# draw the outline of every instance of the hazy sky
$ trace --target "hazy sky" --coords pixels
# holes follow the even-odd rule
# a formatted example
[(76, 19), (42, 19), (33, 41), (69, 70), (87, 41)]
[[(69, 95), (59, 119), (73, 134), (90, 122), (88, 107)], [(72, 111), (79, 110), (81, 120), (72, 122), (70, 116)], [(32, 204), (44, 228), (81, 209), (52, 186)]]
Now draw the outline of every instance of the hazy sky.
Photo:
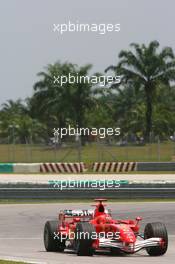
[[(91, 62), (94, 66), (94, 71), (103, 71), (108, 66), (117, 62), (117, 55), (121, 49), (128, 49), (130, 42), (147, 43), (155, 39), (160, 42), (161, 46), (170, 46), (174, 48), (175, 40), (175, 31), (174, 27), (175, 17), (175, 0), (169, 0), (83, 0), (19, 0), (0, 0), (0, 104), (4, 102), (8, 99), (24, 98), (31, 95), (33, 90), (33, 85), (37, 79), (36, 73), (44, 69), (42, 68), (49, 63), (53, 63), (59, 60), (63, 62), (68, 61), (82, 65)], [(70, 21), (75, 23), (79, 20), (79, 23), (121, 23), (121, 30), (119, 33), (115, 32), (102, 35), (93, 32), (89, 33), (66, 33), (61, 36), (53, 32), (53, 24), (60, 24)]]

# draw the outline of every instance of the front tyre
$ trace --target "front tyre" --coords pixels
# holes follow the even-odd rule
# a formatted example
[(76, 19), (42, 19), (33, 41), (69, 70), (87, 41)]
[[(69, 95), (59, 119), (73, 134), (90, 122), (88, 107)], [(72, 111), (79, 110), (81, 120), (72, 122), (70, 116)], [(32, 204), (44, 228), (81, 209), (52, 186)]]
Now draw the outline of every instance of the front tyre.
[(147, 253), (151, 256), (160, 256), (165, 254), (167, 250), (168, 246), (168, 236), (167, 231), (165, 225), (159, 222), (154, 222), (156, 223), (149, 223), (145, 226), (144, 235), (144, 239), (152, 238), (157, 237), (162, 238), (163, 242), (160, 246), (152, 247), (150, 247), (146, 248)]
[(76, 234), (75, 241), (75, 249), (78, 256), (93, 256), (94, 250), (92, 246), (93, 242), (93, 240), (92, 238), (95, 233), (95, 229), (93, 225), (87, 222), (83, 222), (81, 223), (77, 223), (75, 234)]
[(64, 251), (65, 245), (65, 243), (60, 241), (55, 235), (56, 233), (57, 235), (57, 228), (58, 222), (56, 221), (47, 221), (44, 228), (44, 244), (46, 251), (53, 252), (60, 252)]

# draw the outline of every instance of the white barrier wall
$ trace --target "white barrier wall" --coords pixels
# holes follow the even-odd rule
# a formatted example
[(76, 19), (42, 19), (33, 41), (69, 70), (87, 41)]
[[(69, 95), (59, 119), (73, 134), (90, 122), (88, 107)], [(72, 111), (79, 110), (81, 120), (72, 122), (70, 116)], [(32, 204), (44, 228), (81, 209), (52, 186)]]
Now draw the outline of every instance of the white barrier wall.
[(16, 173), (40, 173), (40, 167), (41, 163), (14, 163), (13, 166), (13, 172)]

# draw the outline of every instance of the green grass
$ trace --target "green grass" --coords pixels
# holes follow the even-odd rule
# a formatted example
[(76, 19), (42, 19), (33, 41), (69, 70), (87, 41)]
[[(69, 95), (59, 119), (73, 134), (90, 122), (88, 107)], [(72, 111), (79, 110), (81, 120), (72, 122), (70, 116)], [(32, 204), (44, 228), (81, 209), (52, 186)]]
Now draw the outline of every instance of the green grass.
[[(93, 200), (94, 199), (84, 199), (80, 198), (82, 199), (51, 199), (47, 200), (41, 199), (0, 199), (0, 204), (46, 204), (53, 203), (57, 204), (66, 203), (86, 203), (91, 204)], [(117, 198), (119, 199), (108, 199), (108, 203), (127, 202), (132, 202), (136, 203), (143, 202), (175, 202), (175, 198), (173, 199), (166, 198), (162, 199), (156, 198), (145, 198), (139, 199), (141, 198), (131, 199), (123, 199)]]
[(68, 146), (56, 150), (50, 147), (45, 146), (31, 145), (0, 145), (0, 152), (1, 162), (63, 162), (74, 162), (80, 160), (89, 164), (96, 161), (171, 161), (173, 156), (175, 156), (175, 143), (171, 142), (164, 142), (166, 143), (161, 143), (159, 148), (157, 144), (148, 144), (144, 146), (127, 146), (123, 147), (117, 146), (108, 146), (96, 145), (95, 143), (82, 147), (80, 153), (77, 148)]
[(25, 262), (21, 262), (11, 261), (6, 260), (8, 261), (4, 260), (0, 260), (0, 264), (26, 264)]
[[(174, 174), (175, 172), (175, 171), (135, 171), (119, 172), (120, 173), (114, 172), (94, 172), (91, 170), (89, 170), (85, 172), (80, 173), (82, 174), (89, 175), (87, 174), (91, 175), (102, 174), (106, 175), (105, 174), (109, 175), (110, 174), (112, 175), (121, 174), (119, 175), (132, 174), (130, 175), (135, 174), (133, 175), (138, 174), (146, 174), (150, 175), (155, 174)], [(24, 172), (15, 173), (9, 172), (0, 172), (0, 174), (4, 174), (9, 175), (7, 174), (11, 175), (9, 174), (18, 175), (24, 175)], [(43, 178), (45, 175), (48, 176), (48, 173), (41, 173), (43, 174), (39, 173), (33, 172), (29, 174), (32, 175), (43, 175)], [(66, 173), (66, 174), (70, 175), (68, 174), (72, 175), (72, 173)], [(54, 173), (50, 173), (53, 174), (54, 176)], [(29, 173), (25, 174), (28, 175), (28, 174)], [(63, 174), (65, 174), (64, 172)]]

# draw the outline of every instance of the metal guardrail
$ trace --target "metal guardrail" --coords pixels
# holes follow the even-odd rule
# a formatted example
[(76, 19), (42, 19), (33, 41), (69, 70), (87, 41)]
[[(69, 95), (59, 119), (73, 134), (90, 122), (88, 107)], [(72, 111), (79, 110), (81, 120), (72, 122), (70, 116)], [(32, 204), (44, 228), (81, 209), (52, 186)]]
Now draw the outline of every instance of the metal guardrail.
[(86, 198), (92, 199), (97, 197), (101, 198), (120, 199), (131, 199), (156, 198), (163, 199), (168, 198), (170, 199), (175, 198), (175, 183), (173, 184), (132, 184), (126, 185), (120, 188), (114, 189), (109, 189), (101, 190), (84, 188), (82, 189), (76, 189), (72, 190), (68, 189), (60, 190), (56, 188), (51, 188), (46, 185), (39, 186), (35, 185), (29, 185), (26, 187), (18, 185), (11, 186), (0, 185), (0, 199), (46, 199), (44, 200), (51, 199), (88, 199)]

